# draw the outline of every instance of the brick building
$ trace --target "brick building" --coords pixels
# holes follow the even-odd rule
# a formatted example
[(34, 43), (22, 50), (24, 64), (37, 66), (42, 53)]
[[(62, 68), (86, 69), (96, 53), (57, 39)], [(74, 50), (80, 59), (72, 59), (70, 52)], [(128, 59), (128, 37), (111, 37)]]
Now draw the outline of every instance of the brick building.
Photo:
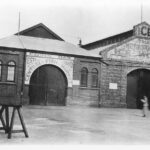
[(150, 100), (150, 26), (147, 22), (143, 22), (135, 26), (134, 26), (132, 30), (116, 35), (94, 42), (81, 46), (94, 54), (98, 54), (102, 55), (102, 59), (103, 63), (101, 63), (100, 72), (100, 96), (99, 94), (100, 100), (100, 105), (107, 107), (118, 107), (137, 108), (141, 108), (141, 104), (140, 100), (143, 95), (147, 95)]
[(82, 46), (82, 48), (66, 42), (59, 36), (42, 24), (38, 24), (32, 27), (22, 31), (18, 34), (7, 37), (0, 40), (0, 98), (2, 103), (5, 104), (6, 102), (19, 104), (20, 102), (24, 104), (43, 105), (86, 105), (90, 106), (113, 107), (141, 108), (140, 100), (143, 95), (147, 95), (150, 98), (150, 26), (147, 22), (143, 22), (135, 26), (134, 26), (132, 30), (116, 35), (94, 42)]
[(70, 105), (74, 104), (85, 105), (94, 105), (98, 106), (99, 102), (99, 90), (100, 68), (100, 62), (101, 56), (98, 54), (94, 54), (80, 47), (66, 42), (59, 36), (52, 31), (43, 24), (38, 24), (21, 32), (6, 38), (0, 39), (0, 94), (1, 104), (7, 104), (8, 101), (10, 106), (10, 104), (18, 104), (49, 105)]

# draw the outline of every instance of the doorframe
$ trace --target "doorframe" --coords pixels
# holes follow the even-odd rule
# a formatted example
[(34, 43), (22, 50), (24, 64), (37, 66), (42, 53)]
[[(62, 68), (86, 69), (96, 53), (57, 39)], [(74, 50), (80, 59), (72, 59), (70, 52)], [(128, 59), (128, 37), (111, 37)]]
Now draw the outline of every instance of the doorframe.
[(64, 71), (59, 67), (55, 65), (51, 64), (45, 64), (43, 65), (42, 65), (35, 69), (31, 75), (29, 83), (28, 96), (29, 94), (29, 104), (31, 104), (30, 96), (29, 92), (30, 94), (30, 88), (32, 76), (36, 71), (44, 66), (52, 66), (58, 69), (62, 74), (65, 80), (66, 87), (65, 92), (65, 98), (64, 102), (65, 104), (63, 105), (66, 105), (66, 101), (68, 89), (68, 80), (66, 75)]
[(128, 68), (126, 74), (126, 107), (127, 105), (127, 92), (128, 80), (127, 79), (129, 74), (134, 71), (139, 70), (148, 70), (150, 73), (150, 68), (146, 67), (137, 67), (139, 68), (136, 67), (134, 68)]

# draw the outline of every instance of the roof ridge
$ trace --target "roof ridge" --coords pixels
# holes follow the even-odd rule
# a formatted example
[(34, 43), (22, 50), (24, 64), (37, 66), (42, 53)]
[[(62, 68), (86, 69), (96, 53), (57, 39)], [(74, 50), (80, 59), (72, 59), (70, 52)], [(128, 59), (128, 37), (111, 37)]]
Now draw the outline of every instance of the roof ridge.
[[(101, 43), (106, 40), (115, 39), (115, 37), (118, 37), (128, 33), (132, 33), (133, 35), (133, 30), (134, 29), (130, 30), (117, 34), (110, 36), (109, 36), (105, 38), (103, 38), (99, 40), (92, 42), (82, 45), (82, 47), (84, 47), (88, 46), (98, 43), (102, 42)], [(116, 43), (118, 42), (113, 42)], [(105, 45), (104, 44), (104, 46), (105, 46)]]
[(22, 34), (31, 30), (40, 26), (41, 26), (50, 33), (56, 38), (58, 38), (60, 40), (64, 41), (64, 40), (50, 29), (45, 25), (43, 23), (39, 23), (35, 25), (34, 25), (23, 30), (16, 33), (15, 34), (16, 36), (19, 32), (19, 34)]

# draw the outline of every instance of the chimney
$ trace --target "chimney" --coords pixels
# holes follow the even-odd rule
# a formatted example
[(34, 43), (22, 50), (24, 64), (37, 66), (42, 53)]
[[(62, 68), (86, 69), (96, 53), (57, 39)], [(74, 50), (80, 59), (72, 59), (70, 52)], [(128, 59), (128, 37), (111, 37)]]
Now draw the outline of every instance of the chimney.
[(78, 46), (79, 45), (80, 48), (82, 45), (82, 41), (80, 37), (79, 42)]

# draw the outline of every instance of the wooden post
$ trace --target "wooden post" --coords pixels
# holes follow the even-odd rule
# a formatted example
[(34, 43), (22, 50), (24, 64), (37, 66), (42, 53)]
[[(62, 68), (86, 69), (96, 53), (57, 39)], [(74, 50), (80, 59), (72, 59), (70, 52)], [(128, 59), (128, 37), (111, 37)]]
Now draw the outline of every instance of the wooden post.
[(20, 107), (17, 107), (17, 109), (21, 123), (23, 130), (24, 133), (26, 137), (29, 137), (28, 134), (25, 124), (23, 118)]
[[(12, 135), (12, 133), (17, 133), (24, 132), (25, 136), (25, 137), (29, 137), (25, 124), (23, 118), (21, 111), (21, 105), (19, 106), (12, 106), (2, 105), (1, 109), (0, 110), (0, 119), (2, 123), (2, 127), (0, 127), (0, 130), (5, 130), (5, 133), (8, 133), (8, 139), (10, 139)], [(13, 130), (14, 122), (15, 118), (15, 114), (16, 110), (17, 110), (20, 121), (22, 126), (22, 130)], [(9, 107), (13, 107), (13, 113), (12, 111), (11, 121), (9, 121)], [(5, 111), (5, 119), (4, 121), (3, 115), (4, 109)]]
[(6, 126), (2, 113), (3, 115), (4, 107), (3, 105), (0, 110), (0, 118), (2, 125), (2, 127), (0, 127), (0, 130), (5, 130), (6, 133)]
[[(8, 137), (10, 140), (12, 133), (17, 133), (24, 132), (25, 136), (25, 137), (29, 137), (25, 124), (23, 118), (21, 111), (21, 106), (13, 106), (13, 112), (10, 125), (9, 130)], [(19, 117), (22, 127), (23, 130), (13, 130), (14, 121), (15, 117), (15, 114), (16, 110), (17, 110)]]
[(13, 127), (14, 123), (15, 113), (16, 109), (17, 108), (13, 107), (13, 111), (11, 119), (10, 127), (9, 128), (8, 138), (10, 139), (11, 137)]
[(8, 133), (9, 131), (9, 107), (7, 106), (5, 106), (5, 114), (6, 124), (6, 128), (5, 133)]

